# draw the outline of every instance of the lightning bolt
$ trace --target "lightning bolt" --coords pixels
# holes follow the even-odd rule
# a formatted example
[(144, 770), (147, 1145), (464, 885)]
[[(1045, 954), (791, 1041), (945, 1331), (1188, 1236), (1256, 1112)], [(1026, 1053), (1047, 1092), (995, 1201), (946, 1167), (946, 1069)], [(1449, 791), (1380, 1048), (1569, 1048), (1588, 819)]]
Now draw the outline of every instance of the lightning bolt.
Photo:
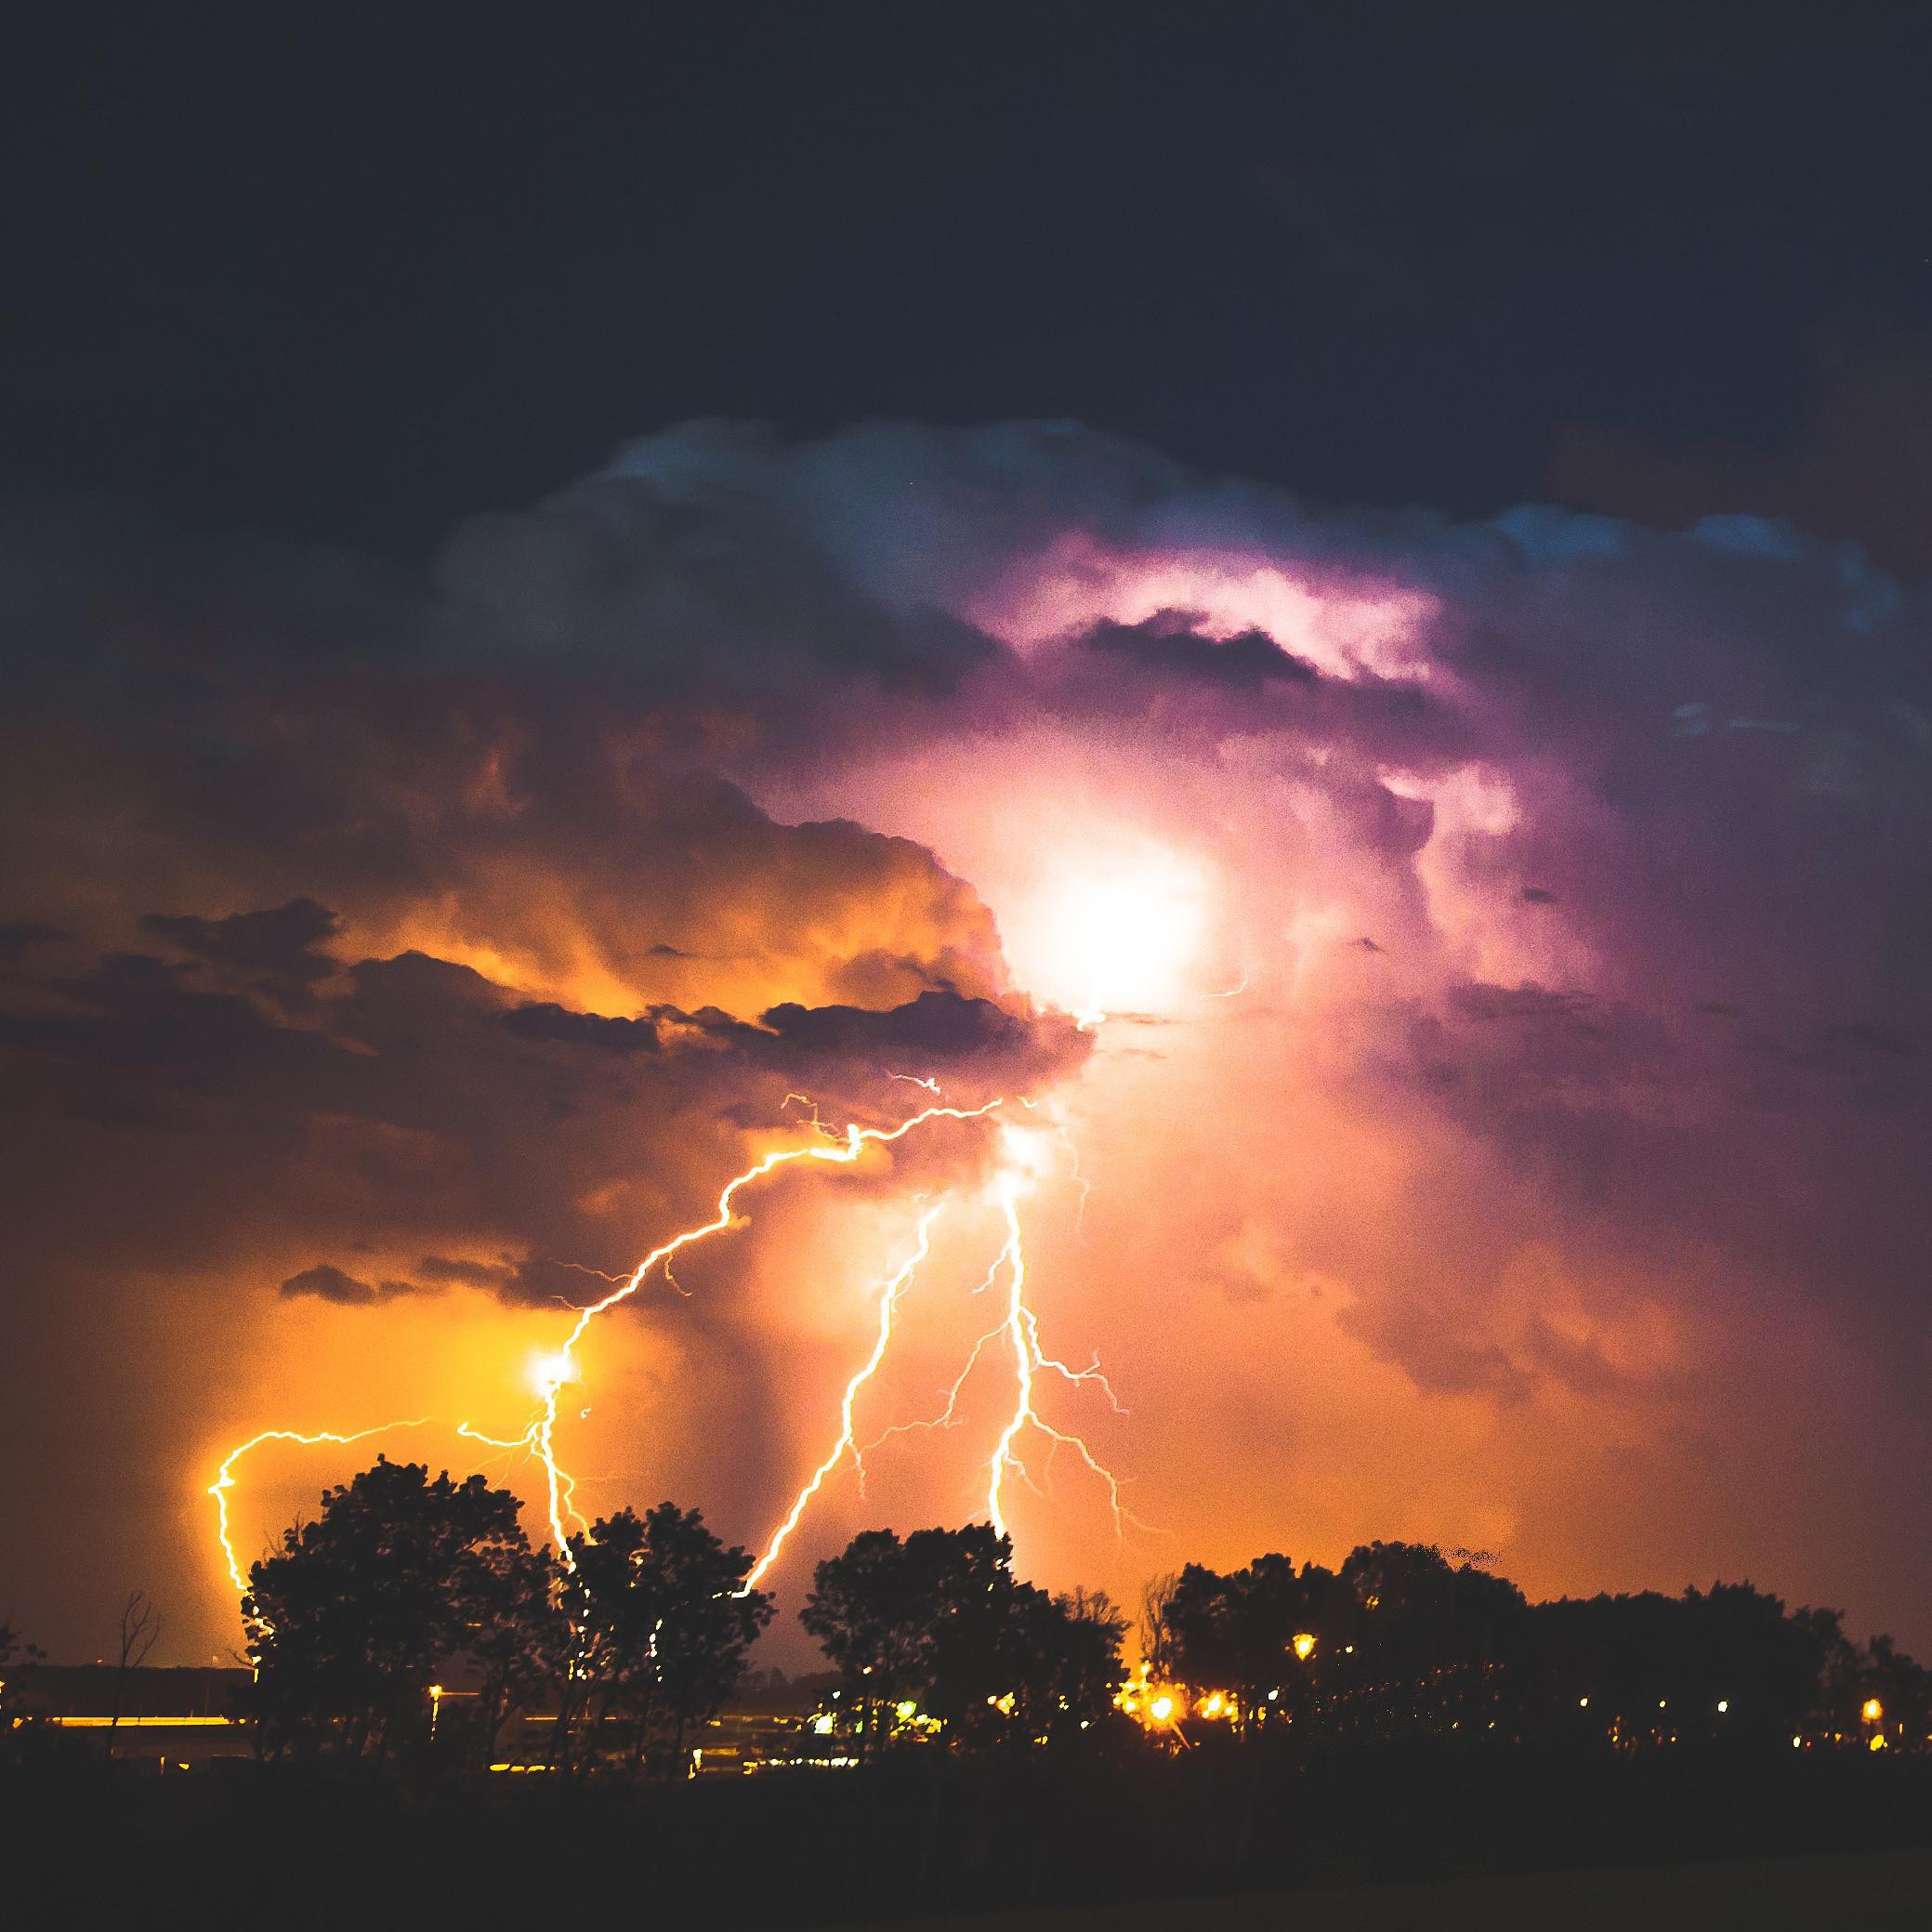
[(242, 1458), (265, 1442), (281, 1441), (310, 1446), (349, 1444), (395, 1430), (426, 1426), (427, 1417), (385, 1423), (348, 1434), (322, 1430), (311, 1434), (284, 1429), (267, 1428), (229, 1451), (206, 1492), (216, 1503), (217, 1537), (230, 1581), (238, 1595), (245, 1595), (248, 1585), (232, 1544), (229, 1496), (235, 1485), (236, 1467)]
[(1075, 1386), (1097, 1382), (1118, 1414), (1125, 1413), (1097, 1364), (1077, 1372), (1042, 1351), (1037, 1318), (1026, 1300), (1026, 1259), (1018, 1207), (1021, 1180), (1018, 1167), (1010, 1164), (994, 1183), (1007, 1233), (994, 1269), (1005, 1263), (1008, 1283), (1006, 1316), (999, 1330), (1010, 1344), (1015, 1377), (1016, 1400), (988, 1464), (987, 1516), (998, 1534), (1010, 1534), (1004, 1505), (1005, 1479), (1009, 1471), (1037, 1489), (1015, 1449), (1019, 1438), (1030, 1427), (1049, 1439), (1055, 1451), (1069, 1446), (1107, 1488), (1117, 1537), (1128, 1522), (1145, 1531), (1150, 1528), (1124, 1505), (1121, 1480), (1097, 1458), (1081, 1436), (1058, 1429), (1042, 1417), (1035, 1402), (1036, 1377), (1043, 1372), (1052, 1372)]
[[(1005, 1240), (973, 1295), (984, 1295), (997, 1284), (1004, 1268), (1007, 1284), (1005, 1312), (997, 1325), (979, 1335), (936, 1416), (894, 1425), (856, 1453), (861, 1473), (867, 1456), (896, 1434), (956, 1426), (959, 1399), (987, 1348), (1003, 1338), (1011, 1349), (1016, 1396), (988, 1465), (986, 1499), (988, 1518), (1000, 1534), (1010, 1533), (1005, 1505), (1005, 1480), (1009, 1472), (1037, 1491), (1037, 1486), (1018, 1452), (1019, 1440), (1029, 1427), (1048, 1439), (1053, 1451), (1068, 1446), (1107, 1487), (1117, 1536), (1130, 1524), (1146, 1531), (1151, 1528), (1124, 1506), (1120, 1479), (1097, 1459), (1083, 1438), (1050, 1425), (1040, 1413), (1034, 1397), (1039, 1375), (1051, 1373), (1073, 1387), (1097, 1385), (1116, 1414), (1127, 1413), (1097, 1360), (1082, 1371), (1044, 1351), (1037, 1315), (1027, 1299), (1027, 1267), (1018, 1203), (1038, 1162), (1027, 1129), (1005, 1129), (1008, 1158), (992, 1185), (1005, 1227)], [(1077, 1156), (1062, 1125), (1049, 1132), (1073, 1157), (1078, 1180)]]
[[(1054, 1373), (1074, 1387), (1097, 1383), (1117, 1413), (1125, 1413), (1097, 1361), (1080, 1371), (1044, 1352), (1037, 1316), (1027, 1299), (1027, 1268), (1018, 1203), (1040, 1170), (1039, 1136), (1010, 1125), (1002, 1131), (1007, 1156), (992, 1185), (1005, 1228), (1004, 1241), (974, 1295), (992, 1291), (1005, 1270), (1008, 1294), (1002, 1320), (977, 1339), (937, 1418), (897, 1425), (862, 1448), (857, 1441), (857, 1403), (889, 1352), (903, 1295), (931, 1250), (931, 1231), (946, 1203), (927, 1208), (919, 1216), (913, 1251), (878, 1285), (878, 1328), (870, 1352), (846, 1386), (840, 1407), (840, 1432), (792, 1504), (743, 1586), (754, 1588), (777, 1559), (814, 1496), (848, 1454), (863, 1484), (866, 1456), (888, 1437), (902, 1430), (953, 1426), (962, 1392), (988, 1347), (1004, 1338), (1011, 1351), (1016, 1396), (988, 1465), (986, 1499), (989, 1518), (999, 1533), (1008, 1533), (1003, 1486), (1009, 1472), (1037, 1489), (1018, 1450), (1030, 1428), (1058, 1449), (1068, 1446), (1107, 1487), (1117, 1535), (1129, 1521), (1145, 1530), (1122, 1501), (1122, 1485), (1080, 1436), (1056, 1428), (1041, 1415), (1036, 1399), (1039, 1377)], [(548, 1522), (561, 1561), (574, 1571), (570, 1533), (587, 1534), (588, 1524), (574, 1504), (575, 1481), (559, 1461), (556, 1443), (560, 1389), (579, 1374), (577, 1351), (595, 1320), (635, 1295), (657, 1268), (671, 1281), (671, 1262), (686, 1249), (742, 1224), (739, 1194), (782, 1168), (803, 1162), (850, 1167), (874, 1145), (889, 1145), (934, 1120), (973, 1121), (986, 1118), (1006, 1103), (999, 1097), (973, 1109), (936, 1103), (887, 1128), (849, 1125), (836, 1136), (811, 1111), (812, 1140), (770, 1150), (725, 1183), (710, 1217), (672, 1236), (651, 1250), (600, 1299), (577, 1308), (562, 1347), (543, 1360), (537, 1384), (539, 1406), (521, 1436), (490, 1436), (464, 1420), (455, 1432), (501, 1452), (532, 1455), (544, 1466)], [(265, 1442), (348, 1445), (399, 1428), (425, 1426), (427, 1418), (413, 1418), (348, 1433), (267, 1428), (228, 1452), (208, 1492), (216, 1505), (217, 1539), (236, 1593), (245, 1594), (246, 1581), (233, 1545), (229, 1500), (242, 1458)], [(1052, 1135), (1072, 1154), (1071, 1142), (1060, 1127)], [(936, 1083), (895, 1075), (936, 1092)], [(1086, 1192), (1074, 1154), (1074, 1175)]]
[(1068, 1154), (1072, 1181), (1079, 1191), (1080, 1203), (1075, 1223), (1077, 1234), (1084, 1243), (1085, 1239), (1084, 1221), (1092, 1192), (1092, 1183), (1083, 1171), (1078, 1148), (1064, 1122), (1057, 1122), (1051, 1131)]
[(870, 1356), (846, 1385), (841, 1405), (841, 1429), (836, 1440), (795, 1497), (788, 1512), (771, 1536), (762, 1556), (747, 1575), (740, 1595), (754, 1589), (777, 1558), (810, 1501), (848, 1452), (852, 1455), (863, 1484), (863, 1454), (855, 1439), (855, 1406), (859, 1395), (882, 1363), (893, 1334), (899, 1301), (916, 1270), (930, 1254), (930, 1229), (943, 1211), (943, 1203), (927, 1210), (919, 1219), (915, 1249), (881, 1286), (878, 1300), (879, 1319), (877, 1334)]
[(1005, 1331), (1004, 1319), (1000, 1325), (979, 1337), (959, 1374), (947, 1391), (943, 1409), (939, 1415), (892, 1425), (863, 1448), (860, 1454), (861, 1465), (889, 1439), (895, 1435), (936, 1428), (950, 1428), (957, 1425), (956, 1408), (961, 1393), (988, 1346), (999, 1338)]
[(577, 1373), (575, 1349), (594, 1320), (633, 1296), (656, 1267), (666, 1266), (688, 1247), (729, 1229), (734, 1223), (735, 1201), (742, 1191), (783, 1166), (801, 1161), (845, 1166), (856, 1164), (869, 1146), (891, 1144), (936, 1118), (965, 1122), (987, 1117), (1005, 1101), (998, 1097), (972, 1110), (934, 1104), (888, 1129), (848, 1124), (842, 1140), (813, 1121), (822, 1137), (795, 1147), (773, 1150), (727, 1182), (719, 1193), (712, 1218), (670, 1237), (642, 1258), (629, 1276), (604, 1297), (581, 1308), (562, 1346), (545, 1367), (539, 1385), (540, 1407), (523, 1440), (545, 1467), (550, 1526), (565, 1567), (575, 1569), (565, 1524), (566, 1514), (582, 1527), (583, 1519), (571, 1505), (573, 1484), (557, 1460), (555, 1441), (559, 1389)]

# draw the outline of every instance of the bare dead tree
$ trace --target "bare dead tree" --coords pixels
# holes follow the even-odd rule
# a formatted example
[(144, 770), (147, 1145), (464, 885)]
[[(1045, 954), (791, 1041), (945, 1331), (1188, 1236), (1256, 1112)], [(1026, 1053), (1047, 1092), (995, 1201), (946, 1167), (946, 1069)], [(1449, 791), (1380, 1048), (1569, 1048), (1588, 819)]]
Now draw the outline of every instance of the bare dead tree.
[(143, 1590), (131, 1592), (121, 1614), (119, 1657), (115, 1675), (112, 1711), (110, 1725), (109, 1752), (112, 1751), (112, 1735), (121, 1721), (128, 1674), (142, 1663), (161, 1634), (163, 1620), (157, 1609)]

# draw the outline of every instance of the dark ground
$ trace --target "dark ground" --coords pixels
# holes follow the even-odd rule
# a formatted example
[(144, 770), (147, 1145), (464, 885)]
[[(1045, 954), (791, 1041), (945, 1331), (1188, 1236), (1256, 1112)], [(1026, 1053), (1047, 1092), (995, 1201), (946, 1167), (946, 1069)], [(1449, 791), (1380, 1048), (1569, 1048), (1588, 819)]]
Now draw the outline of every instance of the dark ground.
[(1685, 1752), (1631, 1759), (1468, 1750), (1333, 1756), (1315, 1768), (1268, 1768), (1237, 1753), (1170, 1762), (1001, 1767), (908, 1761), (874, 1773), (800, 1772), (650, 1789), (552, 1786), (537, 1776), (416, 1790), (403, 1780), (266, 1774), (243, 1761), (157, 1779), (72, 1757), (0, 1793), (0, 1902), (47, 1899), (35, 1925), (203, 1924), (240, 1916), (269, 1932), (306, 1925), (545, 1925), (563, 1905), (573, 1918), (727, 1927), (934, 1923), (940, 1915), (1024, 1910), (995, 1927), (1522, 1925), (1932, 1925), (1932, 1757), (1872, 1763), (1847, 1754), (1753, 1765)]
[(1545, 1873), (1411, 1886), (1360, 1886), (1206, 1901), (1202, 1899), (897, 1922), (878, 1932), (1168, 1932), (1168, 1927), (1216, 1932), (1476, 1932), (1526, 1931), (1612, 1932), (1641, 1926), (1648, 1932), (1915, 1932), (1932, 1923), (1932, 1851), (1912, 1850)]

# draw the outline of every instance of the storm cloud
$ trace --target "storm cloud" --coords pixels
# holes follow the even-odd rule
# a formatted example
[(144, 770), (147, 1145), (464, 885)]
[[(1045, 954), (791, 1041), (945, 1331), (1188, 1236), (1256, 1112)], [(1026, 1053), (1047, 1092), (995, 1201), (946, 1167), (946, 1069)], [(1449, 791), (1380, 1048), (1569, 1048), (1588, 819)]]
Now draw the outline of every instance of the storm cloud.
[[(1714, 519), (1676, 536), (1531, 506), (1486, 522), (1328, 512), (1068, 425), (866, 426), (808, 444), (704, 423), (645, 440), (545, 505), (462, 525), (421, 570), (73, 517), (17, 531), (0, 560), (7, 664), (0, 1001), (15, 1285), (47, 1400), (15, 1426), (45, 1455), (81, 1382), (67, 1329), (164, 1292), (181, 1338), (200, 1295), (226, 1323), (310, 1308), (372, 1337), (480, 1298), (511, 1311), (572, 1304), (709, 1203), (752, 1149), (800, 1124), (902, 1118), (915, 1079), (967, 1107), (1005, 1094), (1052, 1106), (1084, 1163), (1079, 1207), (1042, 1204), (1035, 1274), (1133, 1397), (1117, 1452), (1185, 1519), (1203, 1486), (1229, 1499), (1185, 1548), (1106, 1557), (1124, 1570), (1393, 1532), (1494, 1548), (1536, 1589), (1664, 1582), (1706, 1547), (1798, 1597), (1843, 1574), (1870, 1620), (1901, 1622), (1926, 1576), (1882, 1576), (1806, 1459), (1820, 1433), (1923, 1453), (1928, 1232), (1916, 1178), (1932, 1160), (1932, 622), (1925, 597), (1847, 546), (1754, 518)], [(812, 1241), (791, 1207), (694, 1295), (653, 1297), (638, 1325), (703, 1355), (703, 1390), (759, 1389), (763, 1422), (734, 1425), (722, 1507), (753, 1509), (781, 1479), (795, 1334), (773, 1327), (774, 1285)], [(1094, 1032), (1057, 907), (1157, 861), (1190, 929), (1168, 985)], [(896, 1145), (887, 1169), (838, 1186), (876, 1203), (984, 1173), (990, 1132), (969, 1124)], [(201, 1339), (179, 1339), (162, 1380), (184, 1414), (245, 1396)], [(204, 1439), (122, 1390), (89, 1387), (92, 1424), (131, 1403), (187, 1468)], [(1050, 1556), (1099, 1562), (1086, 1531), (1042, 1523)], [(1876, 1483), (1865, 1527), (1912, 1505), (1907, 1485)], [(182, 1573), (171, 1527), (147, 1532), (157, 1573)], [(1782, 1471), (1784, 1515), (1752, 1492), (1760, 1469)]]

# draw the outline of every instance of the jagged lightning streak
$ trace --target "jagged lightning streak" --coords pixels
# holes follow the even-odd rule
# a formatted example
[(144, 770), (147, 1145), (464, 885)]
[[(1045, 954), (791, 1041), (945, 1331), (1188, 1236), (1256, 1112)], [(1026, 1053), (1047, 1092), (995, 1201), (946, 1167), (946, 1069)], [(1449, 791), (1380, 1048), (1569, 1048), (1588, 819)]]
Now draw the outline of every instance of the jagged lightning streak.
[[(870, 1456), (893, 1436), (924, 1430), (953, 1427), (958, 1424), (957, 1405), (962, 1393), (987, 1347), (1005, 1332), (1004, 1318), (1000, 1325), (981, 1334), (975, 1343), (963, 1368), (946, 1392), (944, 1406), (939, 1415), (891, 1425), (859, 1452), (860, 1465), (862, 1471), (864, 1458)], [(990, 1286), (993, 1277), (990, 1276), (982, 1287)]]
[(930, 1255), (930, 1229), (945, 1209), (942, 1203), (921, 1215), (913, 1251), (880, 1288), (878, 1330), (870, 1356), (846, 1385), (841, 1405), (841, 1433), (795, 1497), (787, 1514), (773, 1533), (761, 1556), (746, 1577), (740, 1595), (754, 1589), (780, 1555), (812, 1497), (849, 1452), (863, 1479), (863, 1452), (856, 1442), (855, 1407), (860, 1392), (879, 1368), (892, 1338), (900, 1299), (919, 1267)]
[(646, 1255), (627, 1278), (604, 1297), (581, 1308), (562, 1347), (547, 1360), (539, 1376), (540, 1408), (523, 1439), (545, 1468), (550, 1527), (565, 1566), (575, 1569), (564, 1519), (567, 1512), (581, 1525), (583, 1518), (570, 1506), (571, 1480), (556, 1460), (555, 1442), (559, 1390), (577, 1374), (575, 1348), (593, 1321), (635, 1295), (654, 1268), (667, 1264), (683, 1250), (733, 1226), (735, 1199), (741, 1191), (781, 1167), (801, 1160), (849, 1166), (860, 1159), (868, 1146), (891, 1144), (933, 1119), (973, 1120), (987, 1117), (1005, 1101), (997, 1097), (974, 1110), (934, 1104), (888, 1129), (848, 1125), (843, 1140), (831, 1137), (793, 1148), (774, 1150), (725, 1183), (711, 1219), (674, 1235)]
[(1036, 1375), (1043, 1371), (1054, 1372), (1071, 1384), (1097, 1383), (1117, 1413), (1125, 1413), (1097, 1364), (1078, 1372), (1042, 1351), (1036, 1317), (1026, 1300), (1026, 1262), (1018, 1205), (1029, 1169), (1038, 1163), (1020, 1131), (1008, 1128), (1005, 1137), (1009, 1157), (994, 1186), (1007, 1231), (995, 1268), (1005, 1264), (1008, 1284), (1006, 1317), (996, 1334), (1004, 1334), (1012, 1347), (1016, 1399), (988, 1465), (987, 1510), (992, 1527), (1001, 1535), (1010, 1534), (1004, 1506), (1004, 1482), (1009, 1470), (1030, 1483), (1031, 1478), (1016, 1452), (1016, 1444), (1026, 1428), (1032, 1427), (1058, 1447), (1071, 1447), (1107, 1487), (1117, 1536), (1127, 1523), (1149, 1528), (1124, 1506), (1119, 1479), (1095, 1456), (1081, 1436), (1055, 1428), (1040, 1415), (1034, 1396)]
[(229, 1451), (206, 1492), (216, 1501), (217, 1536), (230, 1581), (238, 1595), (245, 1595), (249, 1587), (232, 1544), (229, 1495), (235, 1484), (236, 1465), (250, 1452), (267, 1441), (283, 1441), (309, 1446), (349, 1444), (395, 1430), (426, 1426), (427, 1417), (385, 1423), (348, 1434), (327, 1431), (305, 1433), (285, 1429), (267, 1428)]
[[(1009, 1125), (1001, 1132), (1005, 1157), (992, 1189), (1005, 1227), (1005, 1240), (975, 1294), (989, 1292), (1006, 1270), (1007, 1304), (1001, 1321), (978, 1338), (937, 1419), (897, 1426), (862, 1449), (856, 1440), (856, 1403), (890, 1349), (900, 1297), (930, 1251), (930, 1230), (942, 1206), (921, 1214), (914, 1251), (880, 1287), (878, 1330), (871, 1353), (846, 1386), (838, 1438), (796, 1497), (743, 1587), (753, 1588), (775, 1562), (812, 1498), (848, 1453), (863, 1478), (866, 1454), (898, 1430), (953, 1425), (962, 1391), (989, 1346), (1005, 1336), (1012, 1351), (1016, 1397), (988, 1466), (987, 1512), (997, 1531), (1008, 1534), (1003, 1487), (1009, 1471), (1034, 1487), (1017, 1446), (1027, 1428), (1072, 1450), (1107, 1488), (1118, 1534), (1126, 1521), (1146, 1528), (1122, 1503), (1120, 1481), (1080, 1437), (1047, 1424), (1035, 1402), (1037, 1376), (1051, 1372), (1075, 1386), (1097, 1382), (1118, 1414), (1125, 1413), (1097, 1362), (1080, 1371), (1044, 1352), (1037, 1318), (1027, 1298), (1027, 1268), (1017, 1203), (1047, 1163), (1041, 1144), (1050, 1137), (1073, 1151), (1062, 1127), (1048, 1136)], [(812, 1118), (816, 1141), (769, 1151), (725, 1184), (710, 1218), (661, 1242), (598, 1301), (578, 1308), (562, 1347), (538, 1360), (539, 1409), (522, 1436), (507, 1439), (488, 1435), (464, 1421), (456, 1433), (503, 1452), (532, 1453), (545, 1467), (548, 1521), (561, 1559), (573, 1570), (570, 1525), (583, 1535), (589, 1526), (574, 1504), (575, 1481), (558, 1461), (555, 1439), (560, 1390), (579, 1374), (576, 1350), (595, 1319), (635, 1295), (652, 1272), (689, 1247), (737, 1224), (737, 1195), (781, 1167), (802, 1160), (851, 1166), (871, 1144), (890, 1144), (934, 1119), (982, 1120), (1006, 1103), (998, 1097), (974, 1109), (934, 1104), (888, 1129), (848, 1125), (841, 1138)], [(241, 1458), (262, 1442), (280, 1440), (308, 1445), (353, 1443), (389, 1430), (425, 1426), (425, 1417), (348, 1433), (266, 1429), (229, 1452), (208, 1492), (217, 1504), (217, 1532), (230, 1577), (239, 1594), (246, 1583), (232, 1544), (228, 1499)]]
[(1090, 1470), (1107, 1485), (1117, 1534), (1128, 1523), (1150, 1529), (1122, 1503), (1120, 1481), (1080, 1437), (1055, 1427), (1041, 1417), (1033, 1397), (1037, 1375), (1048, 1372), (1073, 1385), (1097, 1384), (1116, 1414), (1127, 1413), (1097, 1360), (1082, 1371), (1043, 1351), (1037, 1316), (1027, 1298), (1026, 1259), (1018, 1209), (1019, 1199), (1044, 1165), (1040, 1139), (1050, 1138), (1074, 1152), (1063, 1126), (1043, 1131), (1008, 1126), (1002, 1131), (1006, 1158), (992, 1186), (1006, 1233), (974, 1295), (985, 1294), (1007, 1272), (1006, 1308), (998, 1324), (978, 1336), (938, 1415), (892, 1425), (854, 1454), (862, 1476), (864, 1460), (894, 1435), (956, 1426), (960, 1397), (989, 1346), (1004, 1338), (1010, 1344), (1015, 1377), (1015, 1401), (988, 1465), (987, 1515), (998, 1532), (1009, 1533), (1004, 1505), (1005, 1479), (1009, 1471), (1038, 1491), (1017, 1449), (1019, 1437), (1031, 1426), (1055, 1445), (1071, 1447)]

